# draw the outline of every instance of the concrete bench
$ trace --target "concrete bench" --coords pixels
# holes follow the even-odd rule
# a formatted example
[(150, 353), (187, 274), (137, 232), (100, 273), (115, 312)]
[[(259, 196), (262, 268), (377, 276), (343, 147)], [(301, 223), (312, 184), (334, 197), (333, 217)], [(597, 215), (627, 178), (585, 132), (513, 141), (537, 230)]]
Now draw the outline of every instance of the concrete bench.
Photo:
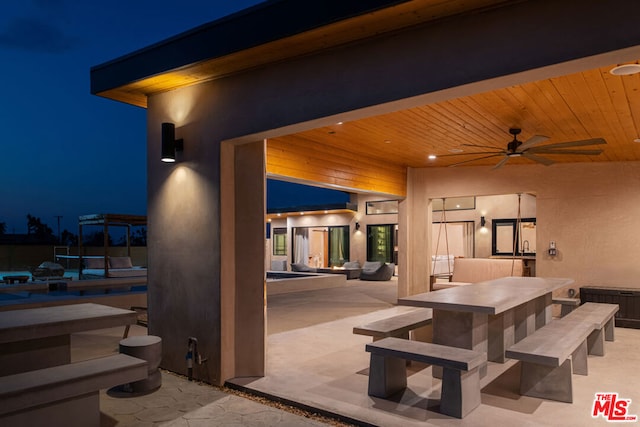
[(118, 354), (111, 356), (0, 377), (0, 425), (11, 426), (29, 426), (62, 425), (66, 427), (100, 427), (99, 390), (126, 383), (147, 378), (147, 362), (127, 355)]
[(552, 297), (552, 303), (561, 305), (561, 310), (560, 317), (563, 317), (571, 312), (580, 305), (580, 298), (560, 297)]
[(588, 353), (595, 355), (604, 356), (604, 341), (614, 341), (615, 320), (614, 317), (619, 310), (618, 304), (597, 303), (587, 302), (574, 310), (565, 316), (567, 319), (584, 322), (592, 322), (594, 329), (587, 339)]
[(363, 335), (372, 336), (374, 341), (388, 337), (395, 337), (409, 339), (409, 331), (432, 324), (432, 310), (427, 308), (421, 308), (407, 313), (403, 313), (395, 316), (383, 319), (359, 326), (353, 328), (353, 333)]
[(594, 329), (593, 323), (570, 319), (566, 317), (553, 321), (507, 349), (505, 353), (506, 357), (521, 360), (522, 362), (520, 384), (520, 394), (530, 396), (571, 403), (573, 399), (572, 392), (572, 373), (583, 375), (588, 375), (587, 358), (587, 339)]
[(369, 375), (368, 394), (375, 397), (386, 398), (405, 389), (407, 385), (406, 368), (405, 360), (420, 362), (443, 367), (443, 372), (440, 409), (441, 413), (458, 418), (463, 418), (481, 403), (479, 368), (485, 365), (487, 361), (486, 354), (471, 350), (397, 338), (389, 337), (366, 345), (366, 351), (371, 353)]

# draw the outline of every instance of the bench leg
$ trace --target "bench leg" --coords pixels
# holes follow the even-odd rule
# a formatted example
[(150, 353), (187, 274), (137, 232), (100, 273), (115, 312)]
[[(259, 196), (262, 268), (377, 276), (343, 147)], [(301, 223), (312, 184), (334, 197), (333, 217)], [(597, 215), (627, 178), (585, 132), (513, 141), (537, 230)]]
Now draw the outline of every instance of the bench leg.
[(406, 388), (407, 383), (406, 372), (406, 363), (404, 359), (380, 356), (372, 353), (370, 359), (369, 379), (368, 388), (368, 394), (375, 397), (386, 398)]
[(443, 373), (440, 408), (440, 413), (457, 418), (463, 418), (481, 403), (479, 368), (466, 372), (448, 368), (444, 368)]
[(579, 375), (588, 375), (587, 350), (587, 341), (585, 340), (572, 354), (572, 373)]
[(600, 356), (604, 356), (604, 347), (605, 331), (602, 329), (596, 329), (589, 335), (587, 339), (588, 347), (588, 354)]
[(614, 341), (615, 322), (613, 316), (605, 325), (604, 330), (605, 328), (605, 340), (608, 341)]
[(575, 307), (576, 306), (565, 304), (561, 304), (561, 310), (560, 317), (563, 317), (568, 314), (572, 312)]
[(522, 362), (521, 373), (520, 394), (528, 396), (572, 403), (572, 376), (571, 359), (567, 359), (560, 367), (553, 367), (527, 362)]

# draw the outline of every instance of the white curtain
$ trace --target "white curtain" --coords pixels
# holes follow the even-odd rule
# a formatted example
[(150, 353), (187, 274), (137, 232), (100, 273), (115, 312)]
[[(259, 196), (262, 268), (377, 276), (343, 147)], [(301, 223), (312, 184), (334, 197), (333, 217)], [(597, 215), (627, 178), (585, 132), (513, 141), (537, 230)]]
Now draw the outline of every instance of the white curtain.
[(294, 255), (294, 263), (299, 263), (308, 264), (309, 248), (309, 232), (307, 228), (294, 228), (294, 246), (295, 250)]

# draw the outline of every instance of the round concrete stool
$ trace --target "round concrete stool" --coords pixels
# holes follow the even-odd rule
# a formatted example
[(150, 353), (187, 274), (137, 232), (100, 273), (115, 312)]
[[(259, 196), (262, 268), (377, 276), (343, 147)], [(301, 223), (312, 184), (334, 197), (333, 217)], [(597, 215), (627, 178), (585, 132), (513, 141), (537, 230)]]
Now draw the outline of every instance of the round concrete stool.
[(125, 354), (148, 361), (148, 378), (146, 379), (130, 383), (122, 386), (121, 390), (133, 393), (144, 393), (152, 391), (160, 387), (162, 382), (161, 373), (158, 369), (162, 358), (162, 341), (159, 336), (146, 335), (142, 336), (134, 336), (121, 340), (119, 344), (119, 352)]

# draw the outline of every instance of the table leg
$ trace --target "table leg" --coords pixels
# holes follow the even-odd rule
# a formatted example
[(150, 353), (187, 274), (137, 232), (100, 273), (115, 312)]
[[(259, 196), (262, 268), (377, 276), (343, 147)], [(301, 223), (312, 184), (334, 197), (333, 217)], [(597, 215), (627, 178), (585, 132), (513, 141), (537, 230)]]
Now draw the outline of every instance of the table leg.
[(70, 363), (70, 335), (56, 336), (10, 343), (0, 344), (0, 376), (8, 375)]
[(536, 301), (533, 300), (518, 306), (514, 309), (515, 337), (515, 343), (519, 342), (527, 336), (533, 333), (536, 329)]
[(490, 315), (488, 319), (488, 349), (487, 356), (489, 361), (501, 363), (505, 363), (507, 359), (505, 357), (505, 352), (507, 348), (514, 344), (515, 338), (514, 310), (508, 310), (497, 315)]
[[(480, 352), (487, 353), (488, 349), (488, 315), (481, 313), (457, 312), (437, 309), (433, 309), (433, 343), (455, 347), (475, 350)], [(441, 378), (442, 372), (442, 368), (434, 366), (433, 370), (435, 378)], [(480, 370), (480, 377), (486, 376), (486, 364)]]
[(535, 322), (535, 329), (539, 329), (550, 322), (551, 322), (552, 318), (552, 295), (553, 294), (549, 293), (539, 297), (535, 301), (535, 311), (536, 315)]
[(462, 348), (470, 349), (486, 353), (488, 349), (488, 314), (461, 312), (433, 309), (433, 342), (439, 344)]

